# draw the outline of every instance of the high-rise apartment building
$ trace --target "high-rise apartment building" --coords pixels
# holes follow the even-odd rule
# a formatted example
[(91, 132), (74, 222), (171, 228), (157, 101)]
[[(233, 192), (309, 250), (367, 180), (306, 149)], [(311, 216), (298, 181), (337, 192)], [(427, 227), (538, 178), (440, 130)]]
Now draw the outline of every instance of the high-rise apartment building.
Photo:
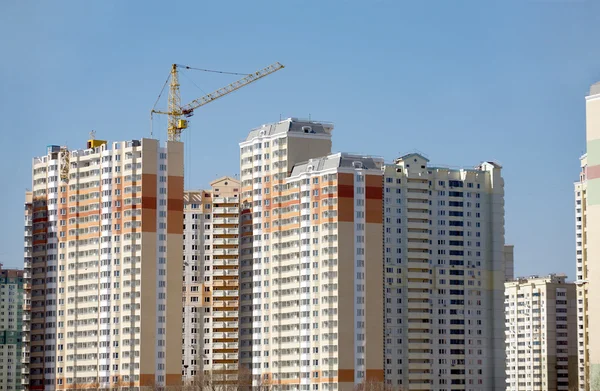
[(504, 350), (503, 293), (507, 270), (512, 274), (512, 265), (507, 265), (505, 258), (512, 258), (512, 248), (505, 249), (504, 236), (504, 183), (499, 164), (485, 162), (472, 169), (452, 169), (430, 166), (424, 156), (415, 153), (403, 156), (385, 167), (383, 203), (384, 226), (385, 310), (385, 375), (387, 384), (413, 390), (504, 390)]
[(90, 139), (86, 149), (69, 151), (65, 147), (49, 146), (45, 155), (33, 159), (33, 185), (30, 199), (26, 203), (26, 236), (25, 263), (27, 275), (25, 304), (32, 307), (25, 315), (28, 343), (24, 354), (23, 383), (26, 389), (107, 388), (181, 384), (181, 320), (183, 205), (183, 144), (169, 141), (163, 147), (153, 138), (111, 143)]
[(577, 334), (577, 295), (575, 283), (567, 283), (565, 275), (550, 275), (546, 277), (519, 278), (505, 283), (506, 348), (506, 391), (535, 390), (575, 390), (578, 383)]
[[(30, 352), (31, 330), (31, 284), (32, 280), (33, 232), (33, 197), (31, 191), (27, 191), (25, 195), (24, 212), (24, 262), (23, 285), (22, 329), (22, 337), (21, 382), (21, 389), (29, 389)], [(42, 310), (41, 305), (36, 316), (42, 316), (38, 313)], [(38, 286), (42, 286), (42, 282), (38, 279)]]
[(24, 274), (23, 270), (8, 269), (2, 269), (2, 264), (0, 264), (0, 390), (22, 390), (21, 379), (22, 335), (23, 288), (24, 278)]
[[(330, 154), (330, 130), (319, 123), (290, 119), (253, 130), (241, 145), (241, 270), (240, 363), (252, 369), (255, 384), (268, 383), (274, 388), (287, 390), (350, 389), (365, 381), (386, 382), (389, 386), (422, 390), (503, 390), (505, 386), (504, 315), (504, 281), (513, 274), (513, 248), (504, 244), (504, 185), (499, 164), (485, 162), (472, 169), (451, 169), (428, 166), (428, 160), (417, 153), (407, 155), (386, 166), (381, 159), (347, 154)], [(353, 321), (346, 318), (352, 312)]]
[(261, 249), (254, 244), (254, 257), (262, 253), (260, 269), (253, 269), (253, 280), (262, 282), (262, 293), (251, 295), (247, 289), (251, 284), (242, 283), (242, 306), (248, 301), (262, 305), (261, 321), (254, 329), (252, 343), (261, 346), (260, 362), (252, 356), (253, 369), (260, 368), (261, 383), (267, 383), (276, 390), (351, 390), (358, 384), (371, 379), (383, 383), (383, 365), (382, 224), (382, 159), (345, 154), (334, 154), (295, 165), (287, 179), (273, 183), (271, 199), (262, 210), (262, 238), (265, 243)]
[(279, 219), (279, 215), (271, 215), (273, 198), (279, 201), (283, 193), (285, 182), (294, 164), (313, 158), (324, 156), (331, 152), (331, 135), (334, 125), (290, 118), (273, 124), (267, 124), (250, 131), (246, 139), (240, 143), (241, 219), (240, 274), (240, 363), (251, 371), (255, 384), (262, 383), (263, 377), (271, 372), (270, 361), (272, 356), (266, 356), (270, 351), (270, 331), (269, 307), (270, 293), (270, 275), (264, 276), (264, 269), (270, 269), (271, 250), (270, 241), (271, 221)]
[(505, 272), (505, 279), (506, 281), (514, 279), (514, 245), (505, 245), (504, 248)]
[(588, 283), (587, 240), (587, 231), (586, 227), (587, 221), (586, 211), (587, 197), (587, 182), (586, 178), (587, 160), (587, 156), (583, 155), (580, 160), (581, 164), (580, 180), (575, 183), (575, 207), (576, 229), (576, 273), (577, 295), (577, 344), (578, 366), (578, 386), (580, 391), (590, 391), (589, 376), (589, 351), (588, 328)]
[(211, 190), (184, 191), (184, 256), (183, 345), (183, 366), (184, 380), (191, 382), (202, 376), (204, 382), (219, 387), (225, 384), (232, 384), (238, 382), (239, 322), (239, 202), (240, 181), (230, 177), (224, 177), (210, 183)]
[(586, 98), (586, 153), (581, 159), (581, 172), (579, 181), (575, 183), (576, 213), (577, 276), (578, 290), (578, 336), (579, 378), (580, 390), (600, 390), (600, 335), (590, 332), (596, 327), (600, 325), (600, 283), (596, 282), (600, 279), (600, 239), (600, 82), (591, 86), (589, 94)]

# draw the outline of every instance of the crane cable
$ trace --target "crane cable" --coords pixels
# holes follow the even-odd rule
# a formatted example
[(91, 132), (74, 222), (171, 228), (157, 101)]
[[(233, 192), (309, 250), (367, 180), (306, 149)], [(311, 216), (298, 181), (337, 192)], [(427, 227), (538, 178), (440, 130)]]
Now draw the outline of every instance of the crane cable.
[(225, 74), (234, 75), (247, 76), (251, 74), (247, 73), (242, 73), (230, 72), (214, 70), (205, 69), (192, 67), (178, 64), (175, 66), (191, 70), (197, 70), (207, 72)]
[(181, 76), (182, 75), (187, 78), (188, 82), (189, 81), (205, 95), (209, 94), (205, 91), (189, 77), (186, 72), (181, 72)]
[(156, 101), (155, 102), (152, 109), (154, 110), (159, 101), (163, 94), (165, 89), (169, 82), (171, 76), (170, 73), (166, 80), (158, 96)]

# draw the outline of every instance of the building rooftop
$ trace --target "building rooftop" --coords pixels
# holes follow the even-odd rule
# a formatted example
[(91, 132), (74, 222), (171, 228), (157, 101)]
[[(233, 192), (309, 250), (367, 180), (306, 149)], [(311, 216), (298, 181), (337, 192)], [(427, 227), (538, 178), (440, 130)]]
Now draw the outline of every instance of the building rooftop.
[(595, 83), (590, 87), (590, 91), (589, 95), (595, 95), (600, 94), (600, 81)]
[(513, 285), (517, 284), (540, 283), (566, 283), (567, 275), (563, 273), (557, 274), (552, 273), (546, 276), (542, 276), (534, 275), (526, 277), (518, 277), (512, 280), (505, 281), (505, 282)]
[(351, 167), (367, 169), (375, 169), (380, 170), (383, 166), (384, 162), (383, 158), (371, 156), (367, 156), (347, 153), (335, 153), (323, 157), (312, 159), (306, 162), (302, 162), (295, 165), (292, 169), (291, 176), (301, 175), (302, 174), (309, 171), (318, 171), (336, 168)]
[(313, 121), (304, 119), (292, 118), (294, 117), (277, 122), (263, 125), (259, 127), (252, 129), (244, 141), (249, 141), (260, 136), (269, 136), (291, 132), (316, 134), (331, 135), (334, 127), (333, 123), (320, 121)]

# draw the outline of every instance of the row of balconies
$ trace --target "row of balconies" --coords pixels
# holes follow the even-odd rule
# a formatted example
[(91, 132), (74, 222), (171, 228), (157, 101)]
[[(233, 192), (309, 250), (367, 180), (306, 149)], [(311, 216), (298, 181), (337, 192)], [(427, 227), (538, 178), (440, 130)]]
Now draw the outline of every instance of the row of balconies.
[[(212, 347), (214, 349), (238, 349), (238, 343), (236, 342), (213, 342)], [(218, 354), (220, 353), (215, 353)]]
[(237, 235), (239, 234), (239, 230), (236, 228), (214, 228), (212, 231), (214, 235)]
[(213, 217), (218, 217), (215, 215), (220, 214), (238, 214), (239, 212), (239, 208), (237, 207), (217, 207), (213, 208)]
[(239, 253), (239, 249), (237, 248), (232, 248), (224, 249), (220, 248), (216, 248), (212, 250), (213, 255), (238, 255)]
[(237, 245), (239, 244), (239, 240), (236, 236), (236, 238), (213, 238), (213, 245)]
[(237, 300), (221, 300), (217, 301), (213, 301), (213, 309), (218, 312), (217, 308), (224, 308), (222, 307), (231, 308), (239, 308), (239, 301)]
[(219, 224), (217, 225), (226, 224), (235, 225), (239, 224), (239, 220), (238, 218), (234, 218), (229, 217), (225, 218), (214, 218), (213, 220), (213, 224)]
[(212, 273), (213, 276), (236, 276), (240, 273), (238, 273), (238, 269), (214, 269)]
[(238, 197), (217, 197), (213, 198), (213, 204), (238, 204), (240, 200)]
[(239, 260), (237, 259), (213, 259), (212, 261), (212, 265), (215, 266), (234, 266), (239, 265)]
[(239, 294), (237, 290), (213, 290), (212, 295), (215, 297), (232, 297), (230, 298), (238, 297), (238, 293)]
[(236, 317), (240, 316), (239, 315), (238, 311), (215, 311), (217, 310), (213, 311), (213, 318)]
[(212, 325), (213, 329), (230, 328), (238, 328), (239, 326), (238, 322), (234, 321), (229, 321), (231, 322), (213, 322)]

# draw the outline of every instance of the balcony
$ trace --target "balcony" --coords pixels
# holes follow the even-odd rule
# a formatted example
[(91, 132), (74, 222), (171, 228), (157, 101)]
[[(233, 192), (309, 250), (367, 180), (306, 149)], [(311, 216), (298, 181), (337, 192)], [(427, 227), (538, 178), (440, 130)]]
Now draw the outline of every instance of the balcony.
[(234, 248), (230, 249), (213, 249), (213, 255), (235, 255), (235, 256), (239, 255), (239, 251), (237, 248)]
[(409, 228), (407, 234), (409, 240), (413, 239), (420, 240), (428, 240), (430, 236), (428, 230), (423, 230), (422, 232), (416, 231), (411, 231), (411, 228)]
[(213, 306), (214, 310), (217, 311), (217, 308), (221, 308), (225, 307), (230, 308), (234, 308), (234, 309), (239, 307), (239, 301), (237, 300), (230, 300), (226, 301), (214, 301)]
[(430, 228), (428, 217), (423, 216), (423, 217), (416, 218), (412, 217), (407, 220), (410, 227), (412, 228), (421, 229), (425, 230), (425, 229), (429, 230)]
[(237, 235), (239, 234), (239, 230), (236, 228), (214, 228), (213, 230), (213, 234), (216, 235)]
[(213, 329), (230, 328), (238, 328), (239, 325), (238, 322), (213, 322)]
[[(236, 332), (215, 332), (217, 333), (213, 333), (213, 339), (237, 339), (239, 336), (240, 335)], [(231, 343), (226, 343), (229, 344)]]
[[(213, 204), (238, 204), (239, 202), (239, 198), (235, 197), (217, 197), (213, 199)], [(252, 166), (252, 162), (247, 165)]]
[(408, 298), (411, 299), (419, 299), (424, 300), (429, 298), (429, 292), (428, 294), (429, 289), (424, 289), (424, 292), (408, 292)]
[(239, 212), (239, 208), (235, 207), (215, 207), (213, 210), (213, 215), (220, 214), (238, 214)]
[(239, 294), (237, 290), (213, 290), (212, 296), (217, 297), (238, 297)]
[(239, 243), (239, 239), (237, 238), (214, 238), (213, 240), (213, 244), (216, 245), (238, 245)]
[(238, 225), (239, 223), (239, 219), (237, 218), (216, 218), (214, 219), (213, 220), (213, 224), (216, 224), (220, 225), (225, 224), (234, 225)]
[(428, 210), (420, 209), (408, 209), (406, 213), (406, 217), (409, 219), (423, 219), (421, 220), (429, 219), (429, 212)]
[(213, 360), (237, 360), (238, 358), (238, 354), (236, 353), (213, 353)]
[(237, 318), (239, 315), (238, 311), (219, 311), (215, 310), (214, 312), (213, 310), (213, 318), (221, 318), (226, 317), (233, 318)]
[(231, 366), (237, 365), (236, 363), (226, 364), (222, 364), (218, 363), (212, 365), (213, 371), (217, 371), (230, 369), (233, 367)]
[(216, 269), (214, 270), (213, 271), (213, 276), (236, 276), (240, 273), (238, 273), (238, 269)]
[[(238, 349), (238, 343), (236, 342), (228, 342), (226, 343), (213, 343), (212, 345), (213, 349)], [(216, 353), (214, 354), (218, 354), (220, 353)]]
[(411, 176), (407, 179), (406, 183), (406, 187), (409, 189), (425, 189), (429, 190), (429, 181), (427, 180), (421, 180), (420, 178), (416, 178)]
[(239, 263), (240, 262), (236, 259), (214, 259), (212, 263), (213, 263), (214, 266), (237, 266)]
[(238, 281), (236, 280), (215, 280), (217, 281), (213, 281), (213, 287), (231, 287), (231, 289), (238, 289)]

